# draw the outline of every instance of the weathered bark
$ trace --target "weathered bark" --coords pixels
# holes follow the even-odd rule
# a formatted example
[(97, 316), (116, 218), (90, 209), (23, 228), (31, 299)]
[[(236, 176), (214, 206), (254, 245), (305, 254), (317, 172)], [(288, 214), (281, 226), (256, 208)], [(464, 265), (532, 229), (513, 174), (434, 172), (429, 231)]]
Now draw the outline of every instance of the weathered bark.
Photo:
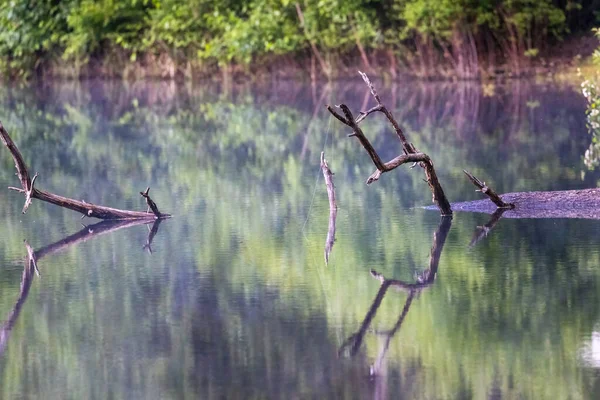
[(478, 179), (466, 170), (463, 171), (474, 185), (478, 188), (478, 190), (490, 198), (491, 201), (499, 208), (504, 208), (511, 209), (515, 207), (515, 205), (511, 203), (504, 202), (500, 196), (491, 188), (489, 187), (483, 182)]
[(17, 174), (21, 184), (21, 188), (9, 187), (9, 189), (24, 193), (26, 198), (22, 213), (26, 213), (32, 199), (36, 199), (78, 212), (85, 216), (102, 219), (158, 219), (171, 217), (169, 214), (164, 214), (159, 212), (155, 204), (148, 195), (149, 188), (144, 192), (139, 192), (145, 198), (148, 204), (154, 204), (153, 213), (138, 211), (131, 211), (96, 205), (89, 203), (64, 197), (35, 188), (34, 184), (38, 175), (36, 173), (31, 180), (26, 165), (20, 152), (10, 137), (0, 121), (0, 138), (11, 153), (17, 170)]
[[(568, 218), (591, 219), (600, 219), (600, 188), (589, 189), (557, 191), (519, 192), (502, 194), (503, 201), (514, 204), (514, 209), (508, 209), (502, 214), (502, 218)], [(495, 204), (487, 200), (481, 200), (453, 203), (453, 210), (461, 212), (472, 212), (492, 214), (498, 209)]]
[(321, 152), (321, 162), (320, 164), (324, 178), (327, 190), (329, 203), (330, 212), (327, 237), (326, 239), (324, 255), (326, 266), (328, 263), (330, 254), (332, 250), (335, 240), (336, 226), (337, 210), (337, 206), (335, 194), (335, 187), (333, 181), (333, 175), (324, 156), (324, 152)]
[[(329, 104), (327, 107), (328, 111), (340, 121), (351, 128), (354, 132), (349, 136), (355, 136), (369, 155), (377, 169), (367, 180), (368, 185), (380, 178), (381, 174), (392, 170), (403, 164), (410, 162), (417, 163), (425, 170), (426, 180), (429, 186), (433, 196), (433, 202), (439, 207), (440, 211), (443, 216), (448, 216), (452, 215), (452, 209), (450, 204), (437, 177), (433, 163), (427, 155), (418, 151), (411, 142), (410, 144), (400, 126), (391, 113), (383, 104), (374, 86), (366, 74), (359, 71), (360, 74), (370, 90), (372, 95), (376, 101), (378, 105), (366, 111), (360, 113), (359, 117), (355, 119), (350, 110), (345, 104), (338, 105), (345, 116), (339, 115)], [(366, 117), (375, 112), (382, 112), (393, 126), (394, 130), (402, 145), (404, 154), (384, 164), (381, 159), (369, 141), (364, 134), (359, 125)]]
[[(25, 241), (25, 245), (27, 252), (27, 257), (25, 260), (21, 281), (19, 294), (14, 306), (0, 326), (0, 358), (3, 354), (5, 349), (13, 327), (27, 298), (35, 274), (40, 275), (37, 265), (38, 261), (44, 257), (68, 248), (72, 246), (98, 236), (136, 225), (151, 223), (153, 221), (137, 219), (138, 220), (112, 220), (103, 221), (88, 227), (85, 227), (80, 231), (56, 242), (46, 246), (36, 251)], [(152, 230), (153, 234), (149, 234), (147, 244), (149, 245), (156, 234), (161, 220), (154, 221)]]

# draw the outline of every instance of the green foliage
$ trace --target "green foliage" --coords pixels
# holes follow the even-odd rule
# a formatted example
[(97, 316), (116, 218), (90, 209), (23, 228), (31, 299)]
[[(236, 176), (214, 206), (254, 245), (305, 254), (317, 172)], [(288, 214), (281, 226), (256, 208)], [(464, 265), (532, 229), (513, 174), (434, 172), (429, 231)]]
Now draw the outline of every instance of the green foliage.
[(68, 59), (73, 58), (80, 59), (93, 55), (106, 48), (110, 49), (115, 46), (125, 50), (132, 55), (134, 61), (136, 52), (142, 49), (142, 40), (149, 26), (148, 22), (149, 10), (155, 5), (148, 0), (83, 0), (71, 9), (67, 19), (70, 30), (65, 39), (66, 46), (63, 56)]
[[(309, 52), (322, 54), (327, 64), (360, 50), (363, 60), (367, 52), (382, 48), (385, 36), (387, 46), (393, 50), (413, 48), (416, 40), (427, 44), (429, 52), (443, 54), (446, 60), (450, 51), (457, 58), (458, 53), (473, 52), (465, 42), (494, 44), (491, 48), (478, 48), (477, 52), (501, 52), (505, 58), (537, 58), (547, 41), (558, 38), (570, 28), (584, 30), (584, 26), (568, 26), (567, 15), (587, 12), (587, 1), (560, 2), (552, 0), (388, 0), (302, 0), (251, 0), (242, 2), (230, 0), (65, 0), (0, 0), (0, 67), (3, 72), (26, 76), (41, 66), (55, 64), (84, 66), (90, 62), (111, 62), (114, 54), (121, 64), (139, 61), (141, 57), (166, 55), (180, 66), (185, 64), (210, 65), (251, 64), (276, 55), (304, 56)], [(116, 69), (124, 65), (112, 65)]]
[[(599, 88), (600, 80), (600, 76), (595, 76), (586, 78), (581, 85), (582, 92), (588, 103), (586, 111), (587, 119), (587, 126), (588, 130), (592, 136), (592, 141), (584, 156), (584, 160), (588, 169), (593, 170), (600, 165), (600, 92)], [(600, 68), (600, 47), (593, 54), (593, 63)], [(600, 29), (594, 27), (593, 31), (596, 37), (600, 39)]]
[(59, 55), (68, 29), (67, 24), (67, 16), (71, 7), (75, 3), (70, 1), (44, 0), (26, 0), (22, 1), (0, 0), (0, 72), (10, 73), (27, 77), (36, 69), (43, 58), (51, 58)]

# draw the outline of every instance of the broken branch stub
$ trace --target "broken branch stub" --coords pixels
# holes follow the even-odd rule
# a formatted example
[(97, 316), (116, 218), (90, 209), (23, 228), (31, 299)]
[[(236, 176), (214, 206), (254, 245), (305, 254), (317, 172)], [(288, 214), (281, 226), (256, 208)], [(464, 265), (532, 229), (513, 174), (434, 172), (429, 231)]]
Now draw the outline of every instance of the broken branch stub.
[(82, 201), (71, 199), (38, 189), (33, 186), (38, 175), (34, 175), (33, 179), (30, 178), (26, 165), (20, 152), (10, 137), (0, 121), (0, 138), (11, 154), (13, 158), (19, 179), (21, 183), (21, 188), (10, 187), (8, 188), (25, 194), (25, 202), (22, 213), (25, 213), (34, 198), (43, 201), (78, 212), (86, 216), (101, 219), (151, 219), (170, 218), (169, 214), (160, 213), (154, 202), (148, 197), (148, 188), (142, 195), (147, 201), (150, 200), (155, 207), (153, 215), (147, 212), (124, 210), (108, 207), (96, 205)]
[[(452, 216), (452, 211), (451, 206), (437, 177), (433, 163), (427, 155), (418, 151), (412, 143), (408, 142), (406, 136), (392, 114), (382, 102), (380, 97), (371, 81), (365, 73), (358, 71), (370, 90), (378, 105), (364, 112), (360, 113), (359, 117), (355, 119), (350, 110), (344, 103), (338, 106), (342, 111), (344, 116), (340, 115), (329, 104), (327, 106), (328, 111), (338, 120), (353, 129), (353, 133), (348, 136), (355, 136), (369, 155), (377, 169), (367, 180), (366, 183), (370, 184), (380, 178), (381, 174), (391, 171), (401, 165), (409, 162), (418, 163), (425, 170), (426, 180), (432, 193), (433, 202), (439, 207), (442, 216)], [(383, 163), (381, 159), (361, 129), (358, 124), (368, 116), (375, 112), (382, 112), (392, 125), (402, 145), (404, 154), (397, 157), (387, 163)]]
[(479, 191), (488, 196), (491, 201), (499, 208), (504, 208), (511, 209), (516, 206), (512, 203), (508, 203), (504, 202), (501, 198), (492, 188), (488, 187), (485, 183), (481, 181), (466, 170), (463, 171), (469, 179), (478, 189), (477, 191)]

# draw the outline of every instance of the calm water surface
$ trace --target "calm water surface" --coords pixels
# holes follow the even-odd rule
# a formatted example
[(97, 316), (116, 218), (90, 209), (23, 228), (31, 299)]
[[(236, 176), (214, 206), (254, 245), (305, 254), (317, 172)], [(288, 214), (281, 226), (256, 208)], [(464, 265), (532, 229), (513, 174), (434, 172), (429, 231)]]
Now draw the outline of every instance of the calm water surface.
[[(0, 189), (0, 398), (89, 399), (249, 398), (464, 399), (507, 398), (592, 399), (600, 396), (600, 220), (500, 220), (491, 225), (487, 214), (457, 213), (452, 221), (440, 220), (438, 212), (422, 209), (432, 201), (420, 169), (399, 168), (369, 187), (363, 183), (375, 169), (357, 141), (324, 110), (324, 104), (348, 103), (354, 111), (374, 105), (359, 79), (330, 86), (311, 87), (292, 83), (230, 88), (154, 83), (68, 83), (39, 87), (0, 87), (0, 118), (38, 177), (39, 188), (91, 202), (129, 209), (145, 209), (138, 192), (147, 186), (161, 210), (175, 215), (158, 226), (97, 224), (72, 212), (36, 201), (25, 216), (20, 195)], [(380, 85), (382, 96), (417, 147), (430, 155), (451, 201), (479, 199), (461, 170), (468, 169), (501, 192), (597, 187), (600, 173), (587, 169), (584, 155), (591, 139), (585, 128), (585, 99), (573, 88), (516, 82), (498, 86), (423, 84)], [(323, 257), (330, 216), (318, 158), (323, 149), (334, 173), (339, 206), (336, 239), (327, 266)], [(399, 143), (383, 119), (376, 115), (364, 123), (364, 130), (386, 161), (400, 153)], [(0, 148), (0, 187), (18, 184), (9, 152)], [(40, 277), (23, 269), (26, 258), (25, 238), (37, 252)], [(383, 285), (369, 273), (371, 269), (404, 285)], [(477, 239), (478, 225), (494, 227)]]

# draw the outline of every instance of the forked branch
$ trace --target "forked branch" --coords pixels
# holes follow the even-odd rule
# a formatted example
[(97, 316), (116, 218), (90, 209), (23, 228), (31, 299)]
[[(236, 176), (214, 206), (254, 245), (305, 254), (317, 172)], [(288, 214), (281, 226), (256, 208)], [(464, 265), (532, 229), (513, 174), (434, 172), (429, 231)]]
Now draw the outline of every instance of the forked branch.
[(8, 188), (25, 194), (25, 202), (22, 213), (26, 213), (33, 199), (44, 201), (61, 207), (70, 209), (80, 213), (84, 216), (102, 219), (111, 219), (115, 220), (124, 219), (159, 219), (171, 217), (169, 214), (160, 213), (156, 205), (150, 198), (148, 194), (149, 188), (144, 192), (139, 192), (145, 199), (152, 213), (140, 211), (131, 211), (96, 205), (89, 203), (64, 197), (38, 189), (34, 185), (38, 175), (37, 172), (31, 180), (26, 165), (20, 152), (10, 137), (0, 121), (0, 138), (12, 155), (17, 170), (17, 174), (21, 183), (21, 188), (10, 187)]
[[(439, 208), (442, 216), (448, 216), (452, 215), (452, 210), (449, 202), (437, 177), (433, 163), (427, 155), (418, 151), (412, 143), (408, 142), (406, 136), (392, 114), (382, 102), (380, 97), (371, 81), (365, 73), (358, 71), (370, 90), (372, 95), (377, 103), (377, 106), (363, 112), (355, 119), (349, 108), (344, 103), (338, 106), (342, 111), (344, 115), (340, 115), (333, 107), (327, 105), (328, 111), (337, 119), (341, 122), (350, 127), (354, 132), (348, 136), (355, 136), (369, 155), (377, 169), (367, 180), (366, 184), (370, 184), (380, 178), (381, 174), (388, 172), (408, 162), (417, 163), (425, 170), (426, 180), (432, 193), (433, 201)], [(382, 112), (393, 126), (395, 132), (401, 143), (404, 154), (397, 157), (387, 163), (383, 163), (381, 159), (363, 132), (359, 125), (367, 116), (376, 112)]]

